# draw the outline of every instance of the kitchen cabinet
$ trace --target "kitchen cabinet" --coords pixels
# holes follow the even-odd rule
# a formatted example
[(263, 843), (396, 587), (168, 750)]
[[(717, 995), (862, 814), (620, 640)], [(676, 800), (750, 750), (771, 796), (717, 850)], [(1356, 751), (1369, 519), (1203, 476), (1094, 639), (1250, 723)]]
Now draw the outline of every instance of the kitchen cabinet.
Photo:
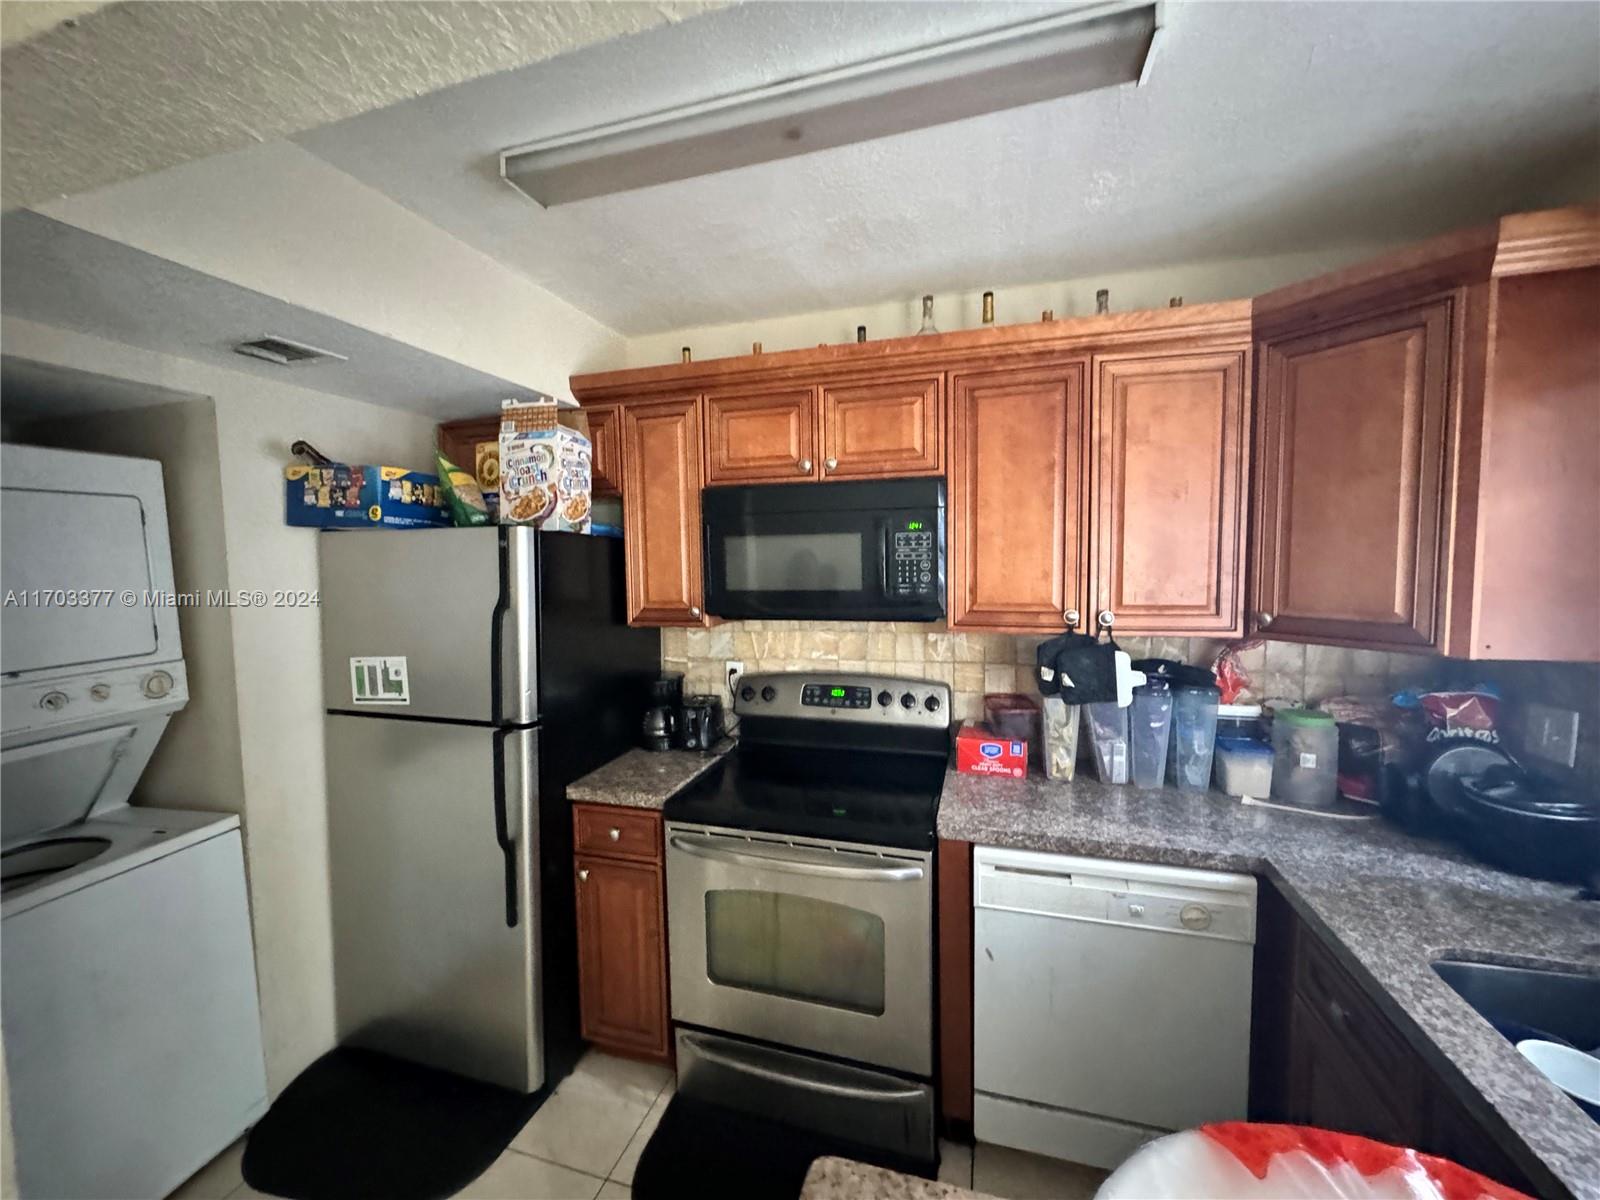
[(950, 627), (1052, 632), (1077, 624), (1084, 603), (1081, 517), (1087, 479), (1083, 436), (1085, 359), (1074, 358), (1047, 365), (953, 375), (951, 383), (950, 464), (948, 487), (947, 602)]
[(620, 406), (606, 405), (584, 406), (592, 449), (592, 475), (593, 491), (596, 496), (620, 496), (622, 492), (622, 423)]
[(573, 805), (579, 964), (580, 1021), (583, 1037), (610, 1052), (659, 1061), (670, 1058), (661, 814), (599, 805)]
[(1595, 595), (1600, 595), (1600, 543), (1593, 537), (1593, 515), (1600, 506), (1600, 475), (1592, 469), (1593, 448), (1600, 436), (1600, 206), (1515, 215), (1259, 297), (1254, 308), (1257, 379), (1254, 576), (1248, 627), (1268, 637), (1477, 658), (1600, 661)]
[(629, 622), (635, 625), (704, 625), (701, 545), (701, 398), (697, 394), (622, 406), (623, 493)]
[(940, 474), (944, 466), (943, 376), (931, 375), (825, 384), (821, 387), (822, 479), (874, 478)]
[(1239, 349), (1216, 352), (1097, 358), (1090, 420), (1094, 489), (1091, 524), (1094, 614), (1110, 614), (1116, 633), (1236, 636), (1243, 631), (1244, 482), (1247, 439), (1246, 352)]
[(807, 387), (768, 392), (708, 393), (705, 399), (706, 481), (710, 484), (793, 482), (814, 479), (817, 474), (816, 433), (816, 389)]

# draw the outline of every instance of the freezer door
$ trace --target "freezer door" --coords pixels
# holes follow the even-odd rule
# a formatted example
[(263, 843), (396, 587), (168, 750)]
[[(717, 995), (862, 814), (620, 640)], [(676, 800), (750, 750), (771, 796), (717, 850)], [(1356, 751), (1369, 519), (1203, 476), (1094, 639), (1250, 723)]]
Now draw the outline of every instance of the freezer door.
[[(536, 1090), (544, 1079), (539, 920), (531, 899), (540, 893), (537, 809), (538, 731), (331, 714), (327, 719), (329, 822), (337, 1010), (340, 1039), (522, 1091)], [(349, 536), (383, 541), (387, 534)]]
[(527, 724), (537, 720), (537, 539), (528, 527), (483, 527), (472, 529), (391, 530), (326, 533), (319, 536), (323, 630), (324, 702), (327, 709), (498, 724)]

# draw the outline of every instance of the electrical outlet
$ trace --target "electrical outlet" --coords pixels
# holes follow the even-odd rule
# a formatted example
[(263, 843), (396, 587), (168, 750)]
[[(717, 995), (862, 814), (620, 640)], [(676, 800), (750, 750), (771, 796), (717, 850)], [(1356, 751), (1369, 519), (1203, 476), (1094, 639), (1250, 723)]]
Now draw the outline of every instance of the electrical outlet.
[(1525, 750), (1543, 759), (1569, 767), (1575, 767), (1579, 716), (1578, 712), (1530, 702), (1525, 708)]
[(737, 695), (739, 681), (745, 670), (744, 662), (737, 660), (727, 660), (725, 664), (724, 677), (730, 697)]

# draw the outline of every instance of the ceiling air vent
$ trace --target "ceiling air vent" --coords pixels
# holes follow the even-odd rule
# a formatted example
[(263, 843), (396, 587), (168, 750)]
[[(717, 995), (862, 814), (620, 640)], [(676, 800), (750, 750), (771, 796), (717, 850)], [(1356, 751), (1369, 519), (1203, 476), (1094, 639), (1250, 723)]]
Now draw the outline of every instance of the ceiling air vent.
[(321, 360), (348, 361), (347, 356), (282, 337), (269, 335), (258, 339), (237, 344), (234, 348), (235, 353), (260, 359), (280, 365), (290, 365)]

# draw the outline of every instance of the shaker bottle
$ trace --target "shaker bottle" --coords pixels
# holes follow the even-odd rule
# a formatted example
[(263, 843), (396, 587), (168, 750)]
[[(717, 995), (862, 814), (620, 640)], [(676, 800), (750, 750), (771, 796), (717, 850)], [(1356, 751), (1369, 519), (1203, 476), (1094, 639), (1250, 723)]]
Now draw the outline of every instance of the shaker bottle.
[(1165, 770), (1173, 704), (1172, 687), (1164, 678), (1149, 678), (1145, 684), (1134, 689), (1131, 708), (1132, 778), (1134, 785), (1141, 788), (1156, 788), (1161, 786)]
[(1171, 741), (1170, 782), (1183, 789), (1206, 790), (1210, 785), (1220, 691), (1216, 686), (1187, 684), (1174, 687)]

